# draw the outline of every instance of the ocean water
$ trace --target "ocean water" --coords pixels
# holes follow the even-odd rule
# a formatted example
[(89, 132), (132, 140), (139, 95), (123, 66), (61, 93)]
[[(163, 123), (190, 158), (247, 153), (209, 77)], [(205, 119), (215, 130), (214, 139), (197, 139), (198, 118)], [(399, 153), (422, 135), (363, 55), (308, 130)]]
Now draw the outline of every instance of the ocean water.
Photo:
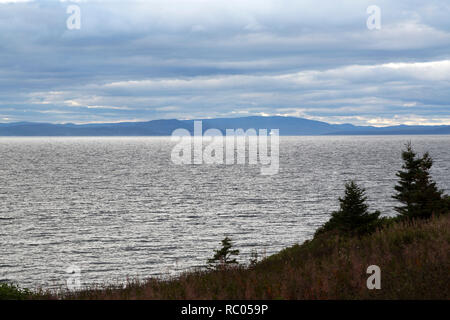
[(450, 193), (450, 136), (353, 136), (349, 137), (280, 137), (280, 172), (272, 176), (260, 175), (260, 165), (174, 165), (169, 157), (174, 144), (168, 137), (104, 138), (0, 138), (0, 281), (16, 282), (25, 287), (57, 288), (66, 284), (68, 266), (80, 267), (82, 284), (123, 282), (130, 277), (166, 276), (203, 265), (225, 236), (230, 236), (241, 251), (240, 262), (247, 262), (253, 249), (261, 255), (269, 255), (285, 247), (311, 238), (315, 230), (329, 218), (330, 213), (338, 207), (338, 197), (342, 195), (344, 182), (353, 178), (366, 188), (371, 210), (379, 210), (386, 215), (394, 214), (395, 201), (391, 199), (396, 179), (395, 173), (401, 166), (401, 148), (410, 139), (418, 152), (429, 151), (435, 161), (432, 173), (440, 188)]

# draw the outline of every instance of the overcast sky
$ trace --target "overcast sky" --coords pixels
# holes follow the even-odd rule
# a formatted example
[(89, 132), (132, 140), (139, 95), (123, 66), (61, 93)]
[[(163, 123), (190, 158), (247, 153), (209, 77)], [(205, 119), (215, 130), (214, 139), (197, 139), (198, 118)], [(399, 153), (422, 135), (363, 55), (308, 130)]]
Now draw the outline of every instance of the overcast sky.
[[(256, 115), (277, 115), (296, 116), (336, 123), (368, 124), (379, 126), (395, 124), (450, 124), (450, 1), (434, 0), (389, 0), (312, 0), (167, 0), (127, 1), (18, 1), (0, 0), (0, 122), (31, 121), (63, 123), (138, 121), (166, 118), (178, 119)], [(366, 23), (369, 16), (366, 11), (371, 4), (381, 8), (381, 30), (368, 30)], [(81, 29), (67, 29), (67, 7), (74, 4), (81, 9)]]

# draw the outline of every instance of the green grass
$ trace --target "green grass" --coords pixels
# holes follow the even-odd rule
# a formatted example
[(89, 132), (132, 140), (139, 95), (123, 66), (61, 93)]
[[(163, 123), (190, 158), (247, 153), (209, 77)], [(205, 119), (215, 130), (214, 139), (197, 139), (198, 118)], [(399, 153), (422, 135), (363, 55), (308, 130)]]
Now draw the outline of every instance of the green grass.
[[(321, 235), (300, 245), (295, 245), (265, 259), (252, 267), (240, 266), (224, 270), (201, 270), (188, 272), (170, 280), (150, 279), (143, 281), (130, 281), (125, 288), (117, 286), (96, 287), (77, 292), (66, 292), (45, 296), (45, 298), (62, 299), (446, 299), (450, 299), (450, 214), (424, 221), (406, 222), (388, 222), (384, 228), (370, 235), (360, 238), (348, 238), (329, 233)], [(378, 265), (381, 269), (381, 290), (368, 290), (366, 286), (367, 275), (366, 270), (369, 265)]]

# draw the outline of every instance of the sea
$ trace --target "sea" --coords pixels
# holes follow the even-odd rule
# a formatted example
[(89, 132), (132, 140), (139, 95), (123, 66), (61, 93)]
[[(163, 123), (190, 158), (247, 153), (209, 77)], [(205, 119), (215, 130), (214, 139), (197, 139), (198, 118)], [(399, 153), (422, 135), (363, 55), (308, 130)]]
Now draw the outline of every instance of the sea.
[(339, 207), (338, 198), (343, 194), (345, 182), (352, 179), (365, 188), (371, 211), (380, 210), (384, 216), (394, 216), (397, 203), (392, 197), (397, 179), (396, 173), (402, 166), (401, 151), (409, 140), (419, 154), (428, 151), (434, 160), (432, 175), (439, 188), (450, 194), (450, 136), (313, 136), (279, 137), (279, 173), (263, 176), (260, 164), (175, 164), (170, 156), (176, 143), (169, 137), (22, 137), (0, 138), (0, 282), (10, 282), (33, 289), (57, 289), (66, 287), (75, 270), (82, 286), (101, 284), (123, 284), (132, 279), (161, 278), (173, 277), (187, 271), (204, 267), (224, 237), (229, 236), (239, 251), (239, 262), (245, 264), (255, 252), (262, 259), (286, 247), (311, 239), (316, 229), (328, 220), (331, 213)]

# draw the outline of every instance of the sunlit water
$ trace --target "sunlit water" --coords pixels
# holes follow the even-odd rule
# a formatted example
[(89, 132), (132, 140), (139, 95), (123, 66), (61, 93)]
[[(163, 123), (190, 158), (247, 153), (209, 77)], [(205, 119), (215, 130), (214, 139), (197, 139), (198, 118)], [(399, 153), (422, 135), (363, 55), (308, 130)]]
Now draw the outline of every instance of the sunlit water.
[(391, 198), (396, 179), (395, 173), (401, 166), (400, 152), (405, 142), (411, 139), (418, 152), (429, 150), (435, 161), (432, 173), (439, 186), (448, 193), (450, 189), (450, 136), (366, 136), (362, 137), (280, 137), (280, 173), (273, 176), (261, 176), (259, 166), (237, 165), (173, 165), (170, 159), (173, 143), (167, 138), (0, 138), (0, 280), (16, 282), (25, 287), (57, 287), (65, 284), (68, 277), (66, 270), (69, 266), (81, 267), (81, 279), (83, 283), (126, 281), (127, 276), (143, 278), (153, 275), (164, 276), (197, 266), (201, 267), (226, 235), (230, 236), (241, 251), (241, 262), (247, 262), (252, 250), (268, 255), (288, 246), (308, 239), (338, 205), (337, 198), (342, 195), (344, 181), (354, 178), (367, 189), (371, 207), (392, 215), (395, 203)]

